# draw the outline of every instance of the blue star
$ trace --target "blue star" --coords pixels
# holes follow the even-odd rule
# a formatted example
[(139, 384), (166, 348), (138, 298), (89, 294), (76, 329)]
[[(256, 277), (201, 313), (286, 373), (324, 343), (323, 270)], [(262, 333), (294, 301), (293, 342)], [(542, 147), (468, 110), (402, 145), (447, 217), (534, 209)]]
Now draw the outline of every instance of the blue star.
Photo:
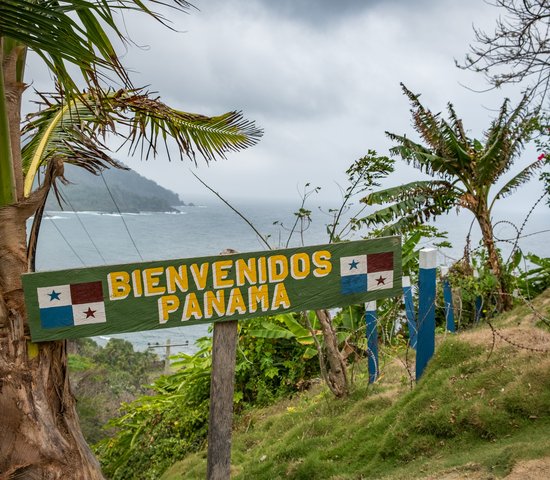
[(60, 300), (60, 296), (61, 292), (57, 292), (54, 290), (52, 290), (52, 293), (46, 294), (50, 296), (50, 301), (56, 300)]
[(358, 267), (359, 262), (355, 261), (357, 260), (351, 260), (353, 261), (349, 263), (350, 269), (350, 270), (355, 269), (359, 268)]

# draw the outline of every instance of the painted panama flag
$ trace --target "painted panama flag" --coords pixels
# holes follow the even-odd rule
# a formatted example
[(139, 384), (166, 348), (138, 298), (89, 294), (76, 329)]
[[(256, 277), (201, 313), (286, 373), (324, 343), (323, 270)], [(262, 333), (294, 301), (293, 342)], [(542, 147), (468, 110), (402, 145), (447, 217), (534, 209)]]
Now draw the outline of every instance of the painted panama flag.
[(42, 328), (56, 328), (101, 323), (106, 323), (105, 306), (101, 281), (43, 287), (37, 288), (40, 319)]
[(340, 257), (341, 294), (348, 294), (361, 293), (393, 288), (393, 273), (394, 269), (393, 252), (376, 253), (344, 257)]

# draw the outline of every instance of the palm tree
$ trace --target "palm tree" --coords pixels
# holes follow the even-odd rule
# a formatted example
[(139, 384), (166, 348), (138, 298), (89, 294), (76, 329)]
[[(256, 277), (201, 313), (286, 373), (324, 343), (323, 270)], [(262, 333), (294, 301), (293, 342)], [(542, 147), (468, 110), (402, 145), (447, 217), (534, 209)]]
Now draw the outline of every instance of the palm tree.
[[(183, 154), (194, 160), (196, 152), (207, 161), (222, 157), (229, 150), (238, 150), (254, 144), (262, 133), (237, 111), (211, 118), (172, 109), (144, 91), (134, 89), (109, 38), (126, 39), (116, 21), (124, 11), (138, 11), (164, 23), (164, 18), (150, 9), (156, 6), (187, 10), (191, 5), (183, 0), (1, 0), (0, 5), (0, 411), (2, 415), (0, 434), (0, 478), (103, 479), (99, 466), (82, 437), (67, 374), (67, 355), (65, 342), (48, 342), (35, 344), (30, 341), (20, 277), (28, 270), (26, 220), (40, 209), (50, 188), (63, 173), (63, 162), (71, 162), (95, 172), (109, 166), (121, 166), (106, 154), (101, 141), (102, 135), (112, 133), (124, 135), (133, 152), (137, 148), (145, 156), (154, 155), (170, 136)], [(27, 123), (21, 137), (21, 100), (25, 87), (25, 60), (28, 49), (32, 49), (46, 64), (55, 78), (59, 94), (44, 98), (47, 107)], [(36, 188), (35, 175), (40, 168), (45, 168), (44, 181)], [(115, 76), (121, 89), (109, 90), (106, 80)], [(77, 67), (78, 75), (71, 74), (70, 64)]]
[(542, 163), (536, 160), (510, 178), (497, 192), (493, 193), (495, 183), (508, 171), (530, 137), (536, 124), (534, 117), (527, 110), (527, 102), (525, 98), (511, 112), (509, 100), (505, 100), (497, 118), (493, 120), (482, 141), (468, 137), (452, 105), (448, 104), (449, 120), (445, 120), (438, 114), (434, 114), (420, 103), (419, 97), (402, 85), (402, 89), (411, 102), (413, 123), (424, 144), (416, 142), (405, 136), (386, 132), (389, 138), (398, 144), (389, 151), (422, 171), (438, 179), (417, 181), (375, 192), (361, 200), (370, 205), (390, 204), (365, 218), (364, 222), (369, 226), (384, 224), (383, 233), (400, 233), (431, 218), (447, 212), (454, 207), (464, 208), (472, 212), (480, 228), (483, 242), (488, 254), (488, 264), (498, 281), (499, 309), (508, 309), (512, 304), (504, 277), (500, 257), (494, 241), (492, 218), (492, 209), (497, 201), (509, 195), (520, 186), (529, 180)]

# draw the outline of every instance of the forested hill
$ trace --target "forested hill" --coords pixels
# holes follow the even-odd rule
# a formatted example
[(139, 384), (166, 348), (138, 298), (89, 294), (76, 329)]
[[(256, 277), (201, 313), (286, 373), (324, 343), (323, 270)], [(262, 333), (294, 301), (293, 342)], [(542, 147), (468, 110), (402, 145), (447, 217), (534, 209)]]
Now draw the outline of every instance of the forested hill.
[(85, 211), (116, 212), (117, 208), (122, 212), (136, 213), (146, 211), (175, 211), (174, 206), (185, 204), (177, 194), (160, 186), (155, 182), (144, 177), (132, 170), (108, 169), (103, 172), (103, 177), (94, 175), (81, 168), (65, 164), (65, 177), (71, 183), (67, 185), (60, 185), (62, 194), (66, 201), (59, 205), (54, 193), (51, 191), (46, 206), (47, 210), (68, 210)]

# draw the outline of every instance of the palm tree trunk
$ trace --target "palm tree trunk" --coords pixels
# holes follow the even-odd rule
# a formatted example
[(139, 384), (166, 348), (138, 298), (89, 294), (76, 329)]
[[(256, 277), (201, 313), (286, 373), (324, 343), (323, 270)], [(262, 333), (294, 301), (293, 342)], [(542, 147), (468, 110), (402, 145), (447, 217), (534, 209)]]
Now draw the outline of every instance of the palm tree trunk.
[(492, 224), (490, 218), (490, 212), (485, 206), (481, 205), (476, 215), (482, 235), (483, 243), (487, 250), (489, 267), (497, 279), (498, 285), (498, 292), (497, 307), (498, 311), (506, 311), (512, 309), (512, 299), (509, 293), (502, 269), (501, 260), (495, 245)]
[[(0, 203), (0, 444), (0, 480), (30, 479), (59, 480), (63, 479), (88, 480), (103, 479), (100, 467), (83, 438), (75, 408), (75, 400), (70, 389), (67, 368), (66, 343), (61, 341), (36, 344), (30, 343), (21, 279), (21, 275), (27, 271), (26, 245), (26, 220), (34, 213), (46, 191), (45, 187), (30, 198), (6, 205)], [(17, 110), (23, 88), (17, 83), (16, 69), (10, 67), (10, 61), (17, 61), (14, 57), (3, 61), (3, 84), (10, 92), (0, 91), (3, 100), (8, 99), (7, 115), (9, 130), (8, 135), (0, 135), (0, 144), (9, 146), (12, 151), (10, 167), (13, 171), (11, 187), (15, 193), (14, 198), (22, 198), (22, 168), (20, 160), (19, 117)]]

